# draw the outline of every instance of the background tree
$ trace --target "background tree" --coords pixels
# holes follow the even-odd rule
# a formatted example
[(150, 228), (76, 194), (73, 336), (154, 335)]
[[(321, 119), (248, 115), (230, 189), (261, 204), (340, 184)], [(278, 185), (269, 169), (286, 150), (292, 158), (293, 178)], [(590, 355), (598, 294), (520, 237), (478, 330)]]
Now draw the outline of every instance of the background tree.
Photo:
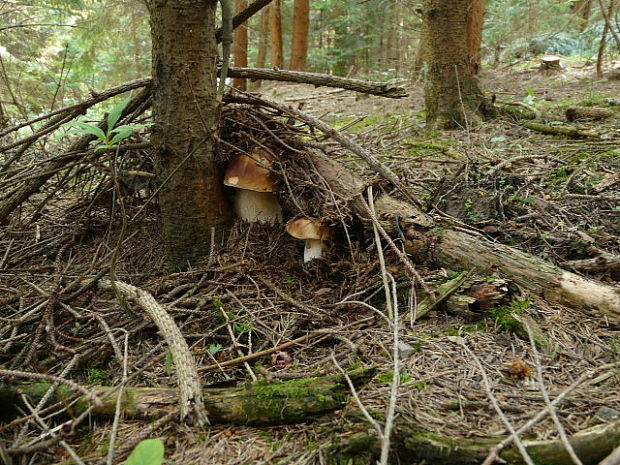
[[(248, 30), (247, 23), (244, 23), (234, 30), (234, 64), (239, 67), (248, 67)], [(233, 86), (238, 89), (246, 91), (246, 79), (237, 78), (233, 80)], [(246, 8), (248, 3), (247, 0), (235, 0), (235, 12), (238, 13)]]
[(581, 19), (581, 23), (579, 27), (581, 31), (585, 30), (588, 26), (592, 8), (592, 0), (578, 0), (573, 2), (571, 6), (571, 10)]
[(479, 87), (470, 63), (468, 40), (468, 13), (474, 0), (424, 0), (422, 8), (422, 15), (424, 24), (422, 38), (424, 51), (426, 120), (428, 124), (437, 124), (448, 127), (460, 126), (465, 127), (486, 113), (488, 105)]
[(182, 270), (211, 252), (211, 244), (219, 242), (227, 228), (230, 210), (225, 199), (221, 175), (214, 162), (215, 136), (218, 125), (218, 109), (216, 95), (216, 69), (217, 47), (215, 35), (215, 17), (217, 0), (153, 0), (149, 3), (152, 41), (153, 115), (152, 142), (158, 180), (162, 187), (159, 194), (165, 244), (171, 270)]
[(294, 22), (293, 24), (291, 62), (290, 69), (293, 70), (305, 71), (307, 65), (308, 43), (310, 16), (310, 0), (295, 0), (294, 7)]
[(472, 0), (468, 10), (467, 19), (467, 35), (469, 62), (472, 74), (478, 74), (481, 64), (481, 50), (484, 20), (484, 16), (486, 9), (486, 0)]
[(284, 59), (283, 54), (282, 19), (282, 0), (274, 0), (270, 6), (270, 11), (271, 15), (270, 20), (271, 42), (271, 66), (279, 68), (283, 68)]

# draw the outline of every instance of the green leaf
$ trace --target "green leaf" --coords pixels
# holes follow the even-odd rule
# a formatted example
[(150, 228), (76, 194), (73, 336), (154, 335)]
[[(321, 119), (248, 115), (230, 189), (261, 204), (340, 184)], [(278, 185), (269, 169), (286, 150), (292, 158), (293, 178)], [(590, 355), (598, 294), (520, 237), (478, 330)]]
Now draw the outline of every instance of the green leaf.
[(89, 134), (94, 136), (102, 140), (106, 140), (106, 136), (102, 129), (94, 125), (88, 123), (80, 122), (73, 122), (66, 125), (68, 127), (75, 127), (80, 128), (68, 131), (65, 135), (76, 134)]
[(209, 348), (209, 352), (213, 355), (217, 354), (219, 352), (223, 349), (223, 346), (220, 344), (211, 344)]
[(101, 145), (97, 145), (94, 150), (96, 152), (100, 150), (113, 148), (117, 148), (117, 146), (108, 144), (99, 144)]
[(128, 129), (132, 129), (130, 130), (134, 131), (148, 127), (154, 124), (152, 123), (144, 123), (146, 124), (142, 124), (124, 125), (118, 126), (111, 131), (112, 132), (118, 132), (121, 130)]
[(125, 130), (116, 134), (109, 142), (109, 144), (114, 145), (123, 140), (127, 138), (131, 135), (133, 131), (131, 130)]
[(124, 109), (125, 109), (129, 102), (131, 98), (127, 98), (119, 103), (111, 109), (109, 113), (107, 118), (108, 126), (108, 133), (112, 130), (120, 118)]
[(161, 439), (148, 439), (140, 442), (131, 453), (124, 465), (161, 465), (164, 460), (164, 445)]

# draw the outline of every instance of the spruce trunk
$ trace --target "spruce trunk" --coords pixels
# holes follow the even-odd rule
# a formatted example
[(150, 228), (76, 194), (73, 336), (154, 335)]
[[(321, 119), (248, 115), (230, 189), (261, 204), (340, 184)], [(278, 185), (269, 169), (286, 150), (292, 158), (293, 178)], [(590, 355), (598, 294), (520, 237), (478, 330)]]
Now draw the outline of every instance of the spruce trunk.
[(158, 181), (162, 186), (159, 196), (165, 242), (170, 270), (183, 270), (211, 252), (211, 245), (219, 242), (227, 228), (230, 209), (225, 198), (221, 174), (214, 161), (215, 137), (218, 126), (218, 105), (216, 97), (216, 74), (217, 52), (215, 25), (216, 0), (182, 0), (172, 1), (156, 0), (150, 3), (151, 29), (153, 48), (152, 58), (153, 94), (153, 121), (152, 139)]
[(290, 70), (305, 71), (307, 63), (308, 42), (310, 13), (310, 4), (309, 0), (295, 0), (294, 7), (294, 16), (291, 61)]
[[(248, 30), (247, 23), (244, 23), (235, 29), (234, 34), (234, 62), (236, 67), (248, 67)], [(246, 79), (237, 78), (233, 80), (233, 86), (238, 89), (243, 91), (247, 90)], [(236, 0), (236, 15), (247, 8), (247, 0)]]
[(425, 80), (425, 100), (427, 115), (427, 124), (450, 128), (457, 127), (467, 127), (486, 113), (488, 105), (485, 100), (470, 66), (468, 43), (468, 12), (474, 0), (425, 0), (422, 7), (423, 25), (422, 39), (425, 52), (424, 57), (426, 75)]

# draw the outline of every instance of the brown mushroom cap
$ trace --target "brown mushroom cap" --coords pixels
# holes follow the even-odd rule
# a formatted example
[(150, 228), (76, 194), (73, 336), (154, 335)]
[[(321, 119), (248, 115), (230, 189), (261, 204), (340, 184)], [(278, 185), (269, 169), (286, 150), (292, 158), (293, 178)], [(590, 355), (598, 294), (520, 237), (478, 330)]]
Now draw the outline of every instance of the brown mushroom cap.
[(299, 218), (288, 223), (286, 227), (287, 232), (294, 237), (300, 239), (311, 239), (328, 240), (330, 237), (330, 229), (322, 225), (318, 220), (310, 218)]
[(258, 164), (255, 160), (268, 167), (271, 163), (263, 154), (255, 152), (250, 156), (243, 154), (236, 157), (230, 164), (225, 174), (224, 184), (228, 186), (260, 192), (276, 192), (276, 187), (269, 175), (269, 170)]

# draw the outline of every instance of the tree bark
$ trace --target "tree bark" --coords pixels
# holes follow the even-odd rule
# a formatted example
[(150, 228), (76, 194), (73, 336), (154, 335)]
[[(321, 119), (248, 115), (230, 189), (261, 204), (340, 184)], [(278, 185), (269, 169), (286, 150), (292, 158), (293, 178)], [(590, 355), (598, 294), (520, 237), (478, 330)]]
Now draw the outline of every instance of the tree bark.
[[(269, 38), (270, 36), (270, 18), (269, 9), (263, 9), (260, 16), (259, 37), (258, 50), (256, 66), (258, 68), (265, 68)], [(261, 81), (259, 79), (254, 81), (252, 88), (256, 89), (261, 86)]]
[(159, 194), (165, 245), (167, 250), (169, 269), (183, 270), (211, 252), (211, 243), (218, 244), (226, 231), (229, 221), (230, 209), (225, 198), (221, 175), (214, 161), (215, 137), (218, 126), (218, 109), (216, 97), (216, 76), (217, 48), (215, 29), (216, 0), (155, 0), (150, 3), (151, 29), (153, 48), (152, 56), (153, 96), (153, 120), (152, 139), (157, 177), (162, 187)]
[(282, 4), (282, 0), (273, 0), (270, 9), (271, 51), (271, 66), (277, 68), (283, 68), (283, 49), (282, 26), (282, 15), (281, 10)]
[[(236, 67), (248, 67), (248, 32), (247, 23), (243, 23), (234, 30), (234, 63)], [(235, 78), (233, 81), (233, 86), (238, 89), (243, 91), (247, 90), (247, 82), (245, 79)], [(236, 15), (247, 8), (247, 0), (236, 0), (236, 5), (235, 7)]]
[(467, 17), (467, 32), (468, 52), (470, 71), (473, 75), (477, 75), (479, 72), (481, 64), (481, 51), (484, 16), (486, 9), (486, 0), (471, 0)]
[(472, 123), (489, 114), (492, 110), (479, 88), (478, 83), (470, 67), (468, 43), (468, 12), (473, 0), (424, 0), (422, 8), (423, 26), (422, 39), (425, 52), (424, 57), (426, 74), (425, 79), (425, 99), (427, 124), (449, 128), (460, 127), (469, 127)]
[(295, 0), (294, 7), (294, 16), (291, 59), (291, 63), (290, 70), (305, 71), (307, 67), (307, 61), (310, 15), (310, 4), (309, 0)]
[[(350, 393), (349, 387), (342, 374), (318, 378), (308, 378), (279, 382), (260, 381), (246, 386), (221, 389), (203, 389), (206, 408), (211, 424), (266, 425), (274, 425), (304, 422), (324, 413), (344, 407)], [(121, 412), (124, 418), (143, 419), (150, 419), (163, 416), (178, 407), (178, 390), (174, 388), (126, 387), (121, 402)], [(0, 385), (0, 401), (3, 408), (0, 417), (16, 416), (22, 393), (36, 405), (52, 385), (46, 382), (23, 385)], [(96, 417), (114, 418), (118, 394), (107, 395), (114, 387), (94, 386), (89, 388), (102, 400), (102, 406), (93, 408), (92, 415)], [(349, 376), (356, 386), (364, 385), (373, 377), (375, 370), (366, 368), (351, 372)], [(67, 386), (61, 385), (55, 391), (49, 402), (54, 403), (73, 398), (73, 393)], [(88, 401), (82, 398), (75, 405), (73, 413), (81, 413), (91, 405)]]

